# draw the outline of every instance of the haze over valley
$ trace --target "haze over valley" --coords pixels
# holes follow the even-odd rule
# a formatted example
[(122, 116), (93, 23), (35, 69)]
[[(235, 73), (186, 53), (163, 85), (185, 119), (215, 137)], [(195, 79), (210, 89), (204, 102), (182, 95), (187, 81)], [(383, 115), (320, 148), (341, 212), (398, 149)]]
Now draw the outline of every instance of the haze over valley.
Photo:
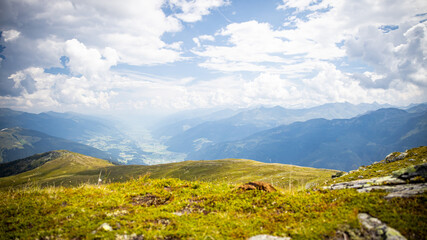
[(343, 0), (135, 0), (108, 1), (54, 0), (0, 0), (0, 239), (128, 239), (133, 240), (226, 239), (265, 240), (318, 239), (381, 240), (426, 239), (427, 232), (427, 0), (375, 0), (365, 1)]

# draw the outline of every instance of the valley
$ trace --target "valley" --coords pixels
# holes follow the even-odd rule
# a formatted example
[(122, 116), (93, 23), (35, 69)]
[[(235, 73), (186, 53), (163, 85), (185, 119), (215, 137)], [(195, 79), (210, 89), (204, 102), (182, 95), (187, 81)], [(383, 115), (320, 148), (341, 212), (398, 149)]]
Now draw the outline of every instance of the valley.
[(426, 104), (418, 104), (404, 109), (390, 108), (377, 104), (364, 104), (354, 105), (347, 103), (334, 103), (306, 109), (287, 109), (280, 107), (262, 107), (250, 109), (197, 110), (175, 114), (145, 126), (140, 120), (145, 117), (130, 119), (124, 117), (116, 118), (109, 116), (97, 117), (71, 113), (56, 113), (52, 112), (36, 114), (14, 111), (10, 109), (2, 109), (0, 113), (0, 128), (21, 127), (47, 134), (52, 138), (57, 137), (96, 149), (97, 153), (71, 147), (75, 145), (64, 145), (48, 148), (41, 148), (28, 145), (25, 149), (18, 147), (11, 148), (6, 141), (0, 144), (9, 161), (52, 150), (63, 149), (118, 162), (122, 164), (136, 164), (149, 165), (176, 162), (187, 160), (207, 160), (229, 158), (244, 158), (269, 163), (280, 163), (348, 171), (362, 165), (369, 164), (391, 151), (400, 151), (427, 144)]

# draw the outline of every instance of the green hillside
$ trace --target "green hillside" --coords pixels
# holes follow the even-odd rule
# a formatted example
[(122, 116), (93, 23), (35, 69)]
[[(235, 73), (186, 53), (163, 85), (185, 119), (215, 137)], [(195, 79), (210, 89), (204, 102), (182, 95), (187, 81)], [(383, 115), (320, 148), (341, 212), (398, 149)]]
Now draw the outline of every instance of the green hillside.
[[(337, 171), (280, 164), (271, 164), (263, 163), (251, 160), (237, 159), (229, 159), (205, 161), (187, 161), (183, 162), (148, 166), (142, 165), (123, 165), (115, 166), (111, 164), (103, 164), (107, 161), (86, 157), (85, 159), (90, 160), (90, 164), (82, 161), (78, 161), (74, 158), (83, 158), (84, 155), (63, 151), (64, 155), (59, 159), (52, 160), (49, 164), (40, 166), (36, 169), (10, 177), (0, 178), (0, 188), (8, 187), (30, 183), (34, 184), (49, 185), (53, 185), (76, 186), (82, 183), (96, 183), (100, 174), (103, 182), (121, 182), (144, 175), (149, 174), (151, 178), (177, 178), (191, 181), (196, 180), (214, 182), (220, 181), (232, 184), (250, 181), (263, 181), (268, 182), (283, 188), (297, 188), (304, 187), (308, 182), (310, 186), (326, 180)], [(42, 162), (43, 160), (33, 156), (32, 162)], [(75, 161), (74, 165), (64, 164), (70, 160)]]
[[(264, 164), (253, 161), (229, 159), (212, 161), (191, 161), (153, 166), (113, 166), (105, 161), (65, 151), (59, 151), (60, 156), (30, 171), (0, 179), (2, 184), (15, 184), (33, 179), (34, 184), (26, 184), (22, 187), (0, 190), (0, 238), (9, 239), (234, 239), (244, 239), (263, 234), (294, 239), (395, 239), (400, 233), (407, 239), (424, 239), (427, 234), (427, 198), (425, 178), (416, 177), (395, 187), (385, 182), (382, 190), (364, 191), (354, 188), (333, 190), (325, 186), (318, 185), (307, 189), (293, 187), (292, 190), (279, 188), (275, 191), (249, 190), (233, 183), (258, 180), (270, 178), (274, 185), (285, 184), (289, 178), (281, 179), (288, 174), (294, 179), (302, 179), (299, 184), (314, 180), (323, 181), (336, 171), (305, 168), (276, 164)], [(360, 177), (363, 172), (367, 178), (386, 176), (413, 167), (424, 177), (427, 147), (422, 147), (402, 153), (393, 153), (385, 160), (331, 180), (338, 184), (350, 180), (365, 181)], [(403, 197), (387, 198), (390, 194), (384, 189), (406, 187), (413, 188), (422, 187), (422, 191)], [(361, 220), (362, 215), (376, 218), (372, 223), (381, 224), (374, 228)], [(96, 180), (102, 169), (104, 180), (102, 184), (90, 184), (91, 179)], [(87, 182), (74, 187), (64, 187), (70, 184), (77, 184), (78, 180)], [(151, 179), (147, 176), (135, 177), (151, 171)], [(169, 177), (189, 178), (184, 180)], [(39, 187), (47, 184), (51, 187)]]
[[(93, 177), (79, 174), (85, 171), (96, 169), (97, 170), (114, 165), (108, 161), (68, 151), (64, 150), (50, 152), (52, 154), (40, 154), (32, 157), (31, 161), (20, 160), (5, 164), (6, 167), (2, 168), (0, 171), (6, 171), (11, 168), (17, 169), (15, 170), (36, 167), (33, 169), (16, 175), (0, 178), (0, 188), (6, 188), (31, 183), (31, 184), (48, 185), (70, 185), (84, 182)], [(71, 177), (75, 181), (64, 183)]]

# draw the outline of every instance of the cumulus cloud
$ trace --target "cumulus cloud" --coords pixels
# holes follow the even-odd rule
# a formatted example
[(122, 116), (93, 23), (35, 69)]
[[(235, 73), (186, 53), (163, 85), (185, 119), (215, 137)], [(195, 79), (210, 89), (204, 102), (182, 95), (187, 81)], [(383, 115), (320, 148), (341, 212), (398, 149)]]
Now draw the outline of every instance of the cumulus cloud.
[[(37, 97), (41, 97), (42, 105), (78, 104), (108, 107), (108, 100), (114, 95), (112, 89), (113, 81), (121, 81), (122, 77), (110, 68), (120, 63), (130, 65), (151, 65), (170, 63), (183, 60), (182, 41), (165, 42), (162, 38), (164, 34), (177, 32), (183, 29), (182, 21), (189, 22), (196, 22), (216, 8), (229, 3), (221, 0), (201, 1), (161, 0), (139, 1), (135, 0), (113, 1), (97, 1), (61, 0), (53, 2), (42, 0), (29, 1), (28, 0), (2, 1), (0, 9), (0, 29), (6, 49), (2, 53), (6, 60), (1, 59), (2, 66), (0, 88), (1, 95), (9, 95), (2, 99), (9, 103), (14, 100), (26, 105), (37, 103)], [(70, 59), (66, 66), (72, 75), (50, 74), (44, 71), (53, 67), (58, 68), (63, 67), (58, 59), (64, 56)], [(174, 10), (167, 15), (163, 10), (167, 4)], [(42, 87), (45, 83), (49, 88)]]
[[(385, 1), (285, 0), (277, 7), (277, 11), (286, 11), (282, 26), (257, 19), (227, 24), (212, 31), (201, 31), (192, 36), (185, 34), (185, 38), (175, 38), (173, 34), (181, 31), (187, 26), (192, 27), (215, 9), (233, 3), (223, 0), (205, 0), (99, 1), (61, 0), (53, 2), (45, 0), (2, 1), (0, 9), (0, 18), (5, 60), (1, 60), (0, 105), (4, 106), (39, 107), (47, 110), (82, 106), (107, 109), (134, 108), (152, 108), (183, 109), (196, 107), (274, 105), (305, 107), (331, 102), (374, 102), (397, 104), (426, 101), (427, 62), (425, 58), (427, 49), (426, 30), (427, 23), (420, 14), (427, 9), (425, 1), (410, 0), (404, 4), (397, 0)], [(208, 74), (196, 76), (190, 71), (179, 79), (168, 79), (157, 75), (152, 76), (120, 70), (120, 65), (147, 66), (170, 64), (189, 59), (202, 68), (195, 71), (215, 72), (215, 78)], [(67, 73), (58, 74), (48, 73), (52, 69), (65, 68)], [(195, 46), (188, 52), (187, 39)], [(60, 57), (66, 57), (67, 61), (60, 63)]]
[(179, 8), (182, 12), (174, 15), (181, 20), (187, 22), (195, 22), (201, 20), (204, 15), (208, 15), (211, 9), (219, 7), (230, 3), (228, 1), (220, 0), (194, 0), (190, 1), (186, 0), (169, 0), (169, 4), (173, 7)]
[[(267, 62), (271, 63), (286, 62), (285, 58), (277, 55), (286, 53), (286, 38), (282, 31), (276, 31), (267, 23), (260, 23), (253, 20), (247, 22), (230, 24), (216, 33), (217, 36), (223, 36), (228, 38), (229, 45), (225, 46), (207, 45), (201, 50), (192, 50), (196, 55), (208, 58), (205, 62), (200, 64), (200, 66), (227, 71), (258, 71), (265, 66), (261, 64)], [(254, 67), (254, 63), (260, 63), (259, 67)], [(231, 65), (235, 67), (230, 68), (223, 68)], [(206, 39), (211, 39), (208, 37), (203, 37)]]

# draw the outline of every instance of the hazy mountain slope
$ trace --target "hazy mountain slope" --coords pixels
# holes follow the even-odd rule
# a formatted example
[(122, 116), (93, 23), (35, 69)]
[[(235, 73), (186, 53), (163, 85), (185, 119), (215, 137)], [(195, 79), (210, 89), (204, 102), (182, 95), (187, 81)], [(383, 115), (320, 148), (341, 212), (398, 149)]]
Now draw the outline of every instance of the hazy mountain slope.
[(395, 109), (382, 109), (352, 119), (334, 120), (316, 119), (282, 126), (261, 132), (241, 140), (210, 145), (189, 154), (188, 159), (217, 159), (227, 157), (255, 159), (264, 162), (290, 163), (305, 166), (328, 168), (333, 169), (348, 170), (356, 168), (361, 165), (365, 165), (382, 158), (388, 153), (394, 150), (402, 151), (409, 148), (427, 144), (427, 112), (417, 113), (409, 113), (403, 110)]
[(350, 118), (369, 111), (378, 109), (383, 105), (375, 104), (363, 104), (355, 105), (348, 103), (334, 103), (306, 109), (286, 109), (278, 106), (270, 108), (263, 107), (254, 109), (250, 109), (242, 111), (229, 118), (213, 121), (213, 120), (202, 123), (178, 134), (174, 135), (175, 132), (171, 131), (172, 138), (166, 142), (170, 150), (178, 152), (189, 152), (200, 149), (203, 143), (217, 143), (227, 141), (233, 141), (247, 137), (257, 132), (279, 126), (279, 125), (288, 124), (298, 121), (304, 121), (315, 118), (335, 119), (338, 118)]
[[(122, 162), (127, 162), (137, 164), (145, 164), (143, 163), (145, 153), (137, 143), (118, 130), (113, 122), (109, 120), (75, 113), (63, 113), (49, 112), (37, 114), (15, 111), (10, 109), (2, 108), (0, 111), (0, 129), (18, 127), (38, 131), (54, 137), (58, 137), (88, 145), (106, 152), (114, 158)], [(19, 156), (19, 159), (39, 152), (39, 151)], [(58, 150), (63, 148), (49, 148), (42, 151)], [(99, 155), (92, 155), (102, 158), (106, 156)], [(78, 150), (65, 148), (71, 150), (78, 152)], [(89, 152), (81, 152), (90, 155)]]
[(0, 162), (8, 162), (30, 156), (39, 153), (62, 149), (76, 152), (96, 157), (115, 161), (115, 159), (112, 155), (95, 148), (82, 144), (68, 140), (51, 136), (37, 131), (20, 128), (5, 128), (0, 131)]
[(314, 184), (329, 179), (331, 175), (338, 171), (333, 170), (319, 169), (280, 164), (270, 164), (258, 162), (252, 160), (238, 159), (229, 159), (206, 161), (188, 161), (176, 163), (164, 164), (147, 166), (137, 165), (118, 165), (114, 166), (106, 161), (66, 151), (56, 151), (52, 153), (41, 154), (0, 166), (5, 166), (3, 175), (10, 175), (13, 170), (18, 170), (34, 168), (32, 170), (8, 177), (0, 178), (0, 187), (7, 187), (24, 184), (29, 181), (34, 183), (43, 185), (48, 184), (78, 185), (86, 182), (96, 183), (100, 173), (104, 182), (120, 182), (148, 174), (153, 178), (179, 178), (185, 180), (220, 181), (224, 181), (230, 183), (242, 183), (248, 181), (255, 181), (259, 180), (273, 183), (277, 186), (286, 188), (290, 187), (295, 188), (304, 186), (308, 183)]
[(177, 135), (191, 128), (208, 121), (215, 121), (231, 117), (242, 110), (223, 109), (218, 111), (213, 112), (206, 112), (203, 114), (199, 112), (200, 116), (194, 116), (194, 114), (185, 114), (185, 112), (177, 116), (173, 115), (162, 120), (155, 129), (152, 133), (152, 135), (158, 138), (165, 137), (169, 137)]
[[(16, 175), (0, 178), (0, 187), (9, 187), (28, 183), (35, 184), (40, 184), (42, 185), (46, 183), (57, 184), (64, 183), (69, 176), (74, 176), (75, 180), (79, 180), (80, 183), (87, 181), (88, 177), (80, 174), (81, 172), (94, 169), (99, 173), (100, 169), (110, 166), (113, 166), (113, 164), (105, 160), (100, 159), (68, 151), (61, 150), (50, 156), (51, 160), (47, 160), (48, 155), (46, 156), (41, 155), (33, 157), (32, 162), (37, 161), (44, 161), (44, 163), (33, 169)], [(25, 165), (31, 163), (27, 161)]]
[(0, 111), (0, 128), (5, 128), (20, 127), (34, 130), (42, 132), (52, 136), (63, 138), (76, 141), (80, 141), (89, 138), (93, 135), (117, 134), (119, 132), (111, 126), (108, 126), (98, 119), (78, 114), (70, 113), (59, 113), (51, 112), (36, 114), (17, 111), (5, 108), (1, 108)]

